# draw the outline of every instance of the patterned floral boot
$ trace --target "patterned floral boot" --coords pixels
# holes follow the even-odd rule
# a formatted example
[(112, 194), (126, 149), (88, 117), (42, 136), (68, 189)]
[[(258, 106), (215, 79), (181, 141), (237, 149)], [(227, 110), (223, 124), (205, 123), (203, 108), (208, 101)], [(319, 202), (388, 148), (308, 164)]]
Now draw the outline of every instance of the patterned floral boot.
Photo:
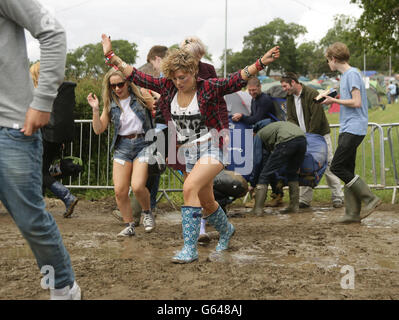
[(201, 217), (202, 216), (201, 212), (202, 208), (200, 207), (195, 207), (181, 206), (182, 218), (182, 224), (184, 245), (181, 251), (176, 254), (172, 259), (172, 263), (179, 263), (181, 264), (190, 263), (198, 259), (197, 243), (198, 241), (200, 231)]
[(234, 226), (229, 222), (227, 217), (223, 209), (219, 206), (218, 210), (214, 213), (207, 217), (207, 221), (219, 232), (219, 241), (216, 247), (216, 251), (222, 251), (228, 248), (229, 241), (233, 234), (234, 234), (235, 230)]

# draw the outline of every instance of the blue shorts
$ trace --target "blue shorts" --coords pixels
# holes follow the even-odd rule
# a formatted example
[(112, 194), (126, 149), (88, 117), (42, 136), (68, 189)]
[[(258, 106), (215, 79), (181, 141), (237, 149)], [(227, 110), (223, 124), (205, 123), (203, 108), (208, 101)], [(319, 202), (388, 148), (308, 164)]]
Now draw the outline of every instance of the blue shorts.
[(113, 158), (115, 162), (115, 160), (131, 162), (132, 163), (135, 159), (139, 159), (142, 162), (148, 162), (149, 160), (148, 153), (146, 152), (146, 148), (149, 144), (149, 142), (145, 141), (144, 137), (140, 137), (135, 139), (130, 139), (126, 138), (118, 137), (115, 147), (115, 149)]
[(199, 144), (195, 144), (187, 147), (183, 146), (181, 148), (184, 153), (184, 158), (186, 166), (186, 172), (189, 173), (193, 168), (198, 161), (202, 158), (212, 158), (210, 163), (208, 160), (201, 160), (201, 163), (207, 163), (214, 164), (218, 162), (222, 164), (224, 167), (228, 165), (228, 156), (227, 152), (223, 152), (223, 150), (217, 146), (210, 140)]

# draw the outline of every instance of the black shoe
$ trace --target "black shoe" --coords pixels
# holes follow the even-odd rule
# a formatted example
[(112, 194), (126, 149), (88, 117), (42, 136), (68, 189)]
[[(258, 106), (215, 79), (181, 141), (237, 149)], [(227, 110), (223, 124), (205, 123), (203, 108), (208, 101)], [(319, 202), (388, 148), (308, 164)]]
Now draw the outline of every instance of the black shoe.
[(299, 204), (299, 208), (304, 209), (304, 208), (308, 208), (311, 206), (305, 203), (301, 202)]

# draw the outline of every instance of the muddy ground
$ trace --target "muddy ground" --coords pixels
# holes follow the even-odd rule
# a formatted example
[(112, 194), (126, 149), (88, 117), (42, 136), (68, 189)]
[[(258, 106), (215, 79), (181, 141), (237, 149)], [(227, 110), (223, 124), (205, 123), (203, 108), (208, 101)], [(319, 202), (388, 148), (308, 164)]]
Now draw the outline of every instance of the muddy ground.
[[(71, 257), (77, 280), (82, 289), (85, 299), (183, 299), (226, 299), (249, 300), (280, 299), (399, 299), (399, 205), (384, 204), (377, 211), (357, 225), (338, 225), (333, 222), (342, 215), (344, 209), (334, 209), (328, 204), (316, 204), (311, 208), (292, 215), (266, 214), (261, 217), (250, 215), (244, 207), (230, 207), (229, 214), (231, 222), (236, 226), (236, 233), (231, 241), (231, 248), (220, 256), (214, 253), (217, 240), (213, 240), (207, 247), (199, 246), (199, 261), (186, 265), (174, 265), (169, 260), (182, 246), (180, 213), (172, 210), (164, 203), (157, 212), (157, 228), (153, 233), (145, 234), (142, 225), (136, 229), (136, 236), (120, 241), (116, 236), (123, 226), (109, 214), (116, 206), (113, 198), (97, 201), (79, 201), (72, 218), (66, 219), (61, 216), (64, 209), (60, 200), (46, 199), (48, 209), (56, 219)], [(0, 299), (48, 299), (49, 293), (40, 286), (41, 276), (29, 247), (4, 208), (0, 206)], [(352, 269), (354, 273), (354, 281), (347, 280), (351, 273)]]

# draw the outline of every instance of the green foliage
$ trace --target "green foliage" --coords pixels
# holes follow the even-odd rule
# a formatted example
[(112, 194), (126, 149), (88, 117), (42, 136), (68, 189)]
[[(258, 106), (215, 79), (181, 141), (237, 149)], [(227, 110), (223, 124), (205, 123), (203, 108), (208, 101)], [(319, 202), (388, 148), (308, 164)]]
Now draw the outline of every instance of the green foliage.
[[(280, 46), (281, 57), (277, 61), (273, 63), (273, 69), (280, 70), (290, 70), (292, 71), (297, 69), (297, 56), (295, 40), (301, 35), (305, 34), (307, 32), (306, 28), (297, 24), (293, 23), (286, 24), (282, 19), (278, 18), (263, 26), (258, 27), (250, 31), (248, 35), (244, 37), (243, 46), (243, 51), (239, 53), (233, 53), (231, 50), (227, 52), (227, 72), (230, 73), (242, 68), (253, 63), (270, 49), (276, 45)], [(269, 67), (266, 74), (270, 74), (270, 69)], [(224, 64), (222, 64), (222, 71), (224, 68)]]
[[(66, 67), (66, 78), (78, 78), (91, 77), (98, 78), (110, 68), (105, 63), (103, 51), (101, 43), (100, 42), (95, 44), (88, 44), (78, 48), (75, 50), (67, 54)], [(138, 51), (136, 43), (131, 43), (125, 40), (113, 40), (112, 45), (114, 52), (119, 56), (123, 57), (124, 61), (129, 64), (134, 64), (136, 60)]]
[(360, 18), (357, 23), (357, 28), (358, 32), (363, 34), (369, 45), (381, 53), (389, 54), (391, 52), (399, 52), (399, 4), (398, 0), (351, 0), (351, 3), (356, 3), (364, 10)]

